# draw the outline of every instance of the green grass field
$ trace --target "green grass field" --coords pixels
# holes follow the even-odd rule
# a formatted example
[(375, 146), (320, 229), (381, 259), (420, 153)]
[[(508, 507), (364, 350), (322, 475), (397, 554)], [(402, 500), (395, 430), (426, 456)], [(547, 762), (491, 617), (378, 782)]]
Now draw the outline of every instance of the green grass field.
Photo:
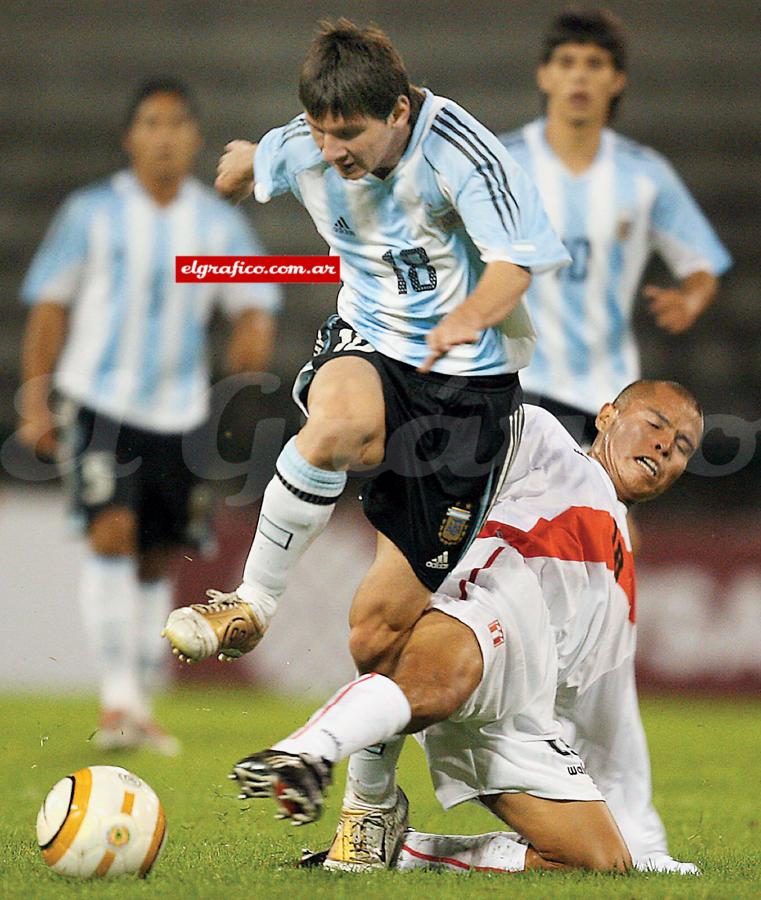
[[(302, 846), (321, 847), (330, 840), (340, 799), (344, 768), (340, 768), (325, 816), (317, 824), (299, 828), (274, 820), (271, 802), (238, 802), (227, 776), (231, 763), (252, 750), (261, 749), (301, 723), (310, 709), (307, 704), (249, 692), (187, 689), (168, 696), (160, 706), (160, 719), (184, 741), (184, 753), (169, 761), (146, 752), (105, 755), (89, 744), (96, 712), (94, 700), (8, 696), (0, 698), (3, 815), (0, 830), (0, 896), (4, 898), (128, 897), (175, 898), (356, 898), (459, 897), (480, 898), (504, 892), (510, 897), (573, 898), (740, 898), (761, 897), (761, 768), (759, 761), (761, 703), (660, 699), (642, 704), (653, 760), (656, 802), (668, 828), (673, 855), (696, 862), (705, 870), (702, 879), (640, 874), (615, 877), (579, 873), (502, 875), (419, 872), (364, 876), (292, 869)], [(170, 831), (163, 855), (146, 881), (128, 877), (82, 883), (61, 878), (45, 868), (35, 842), (34, 823), (42, 799), (55, 781), (81, 766), (98, 763), (122, 764), (150, 782), (164, 802)], [(421, 751), (411, 739), (402, 756), (399, 779), (411, 798), (411, 823), (422, 830), (473, 833), (499, 827), (486, 812), (467, 806), (444, 814), (434, 799)]]

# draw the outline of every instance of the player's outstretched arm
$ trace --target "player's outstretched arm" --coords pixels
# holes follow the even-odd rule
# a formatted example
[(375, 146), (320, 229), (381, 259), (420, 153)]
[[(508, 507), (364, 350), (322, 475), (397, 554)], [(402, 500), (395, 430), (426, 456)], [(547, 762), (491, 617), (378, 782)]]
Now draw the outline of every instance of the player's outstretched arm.
[(574, 725), (574, 746), (584, 760), (586, 768), (603, 794), (632, 855), (634, 867), (644, 871), (671, 872), (681, 874), (701, 874), (693, 863), (677, 861), (669, 855), (665, 828), (653, 804), (649, 751), (640, 715), (633, 658), (628, 658), (616, 669), (604, 674), (592, 685), (577, 695), (572, 708), (558, 711)]
[(217, 167), (217, 177), (215, 181), (215, 188), (224, 197), (236, 203), (240, 202), (252, 194), (254, 187), (254, 160), (257, 144), (243, 140), (233, 140), (226, 145)]
[(455, 346), (470, 343), (476, 343), (484, 330), (499, 324), (512, 313), (531, 282), (531, 275), (525, 268), (505, 261), (496, 261), (488, 264), (471, 294), (454, 310), (446, 316), (426, 337), (431, 354), (419, 368), (419, 372), (428, 372), (437, 360)]
[(646, 285), (641, 292), (650, 303), (650, 312), (654, 317), (657, 325), (672, 334), (679, 334), (690, 328), (714, 300), (718, 289), (718, 278), (706, 271), (699, 271), (683, 279), (678, 287), (664, 288), (653, 285)]

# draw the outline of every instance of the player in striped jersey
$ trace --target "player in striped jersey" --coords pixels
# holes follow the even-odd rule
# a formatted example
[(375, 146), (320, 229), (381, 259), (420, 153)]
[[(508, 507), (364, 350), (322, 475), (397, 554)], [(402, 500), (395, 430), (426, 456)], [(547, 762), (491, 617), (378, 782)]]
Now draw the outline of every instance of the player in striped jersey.
[[(516, 459), (477, 539), (433, 596), (431, 605), (415, 626), (392, 675), (368, 674), (345, 686), (300, 729), (268, 750), (239, 761), (233, 772), (244, 796), (274, 796), (283, 815), (305, 823), (318, 817), (333, 764), (356, 749), (388, 741), (399, 733), (419, 732), (439, 799), (445, 808), (478, 799), (522, 836), (499, 833), (475, 839), (408, 833), (399, 866), (438, 864), (502, 871), (572, 867), (610, 870), (636, 868), (696, 872), (668, 856), (664, 829), (652, 804), (648, 753), (638, 709), (633, 666), (635, 646), (635, 582), (627, 519), (629, 505), (657, 497), (679, 479), (702, 437), (702, 413), (693, 395), (677, 383), (638, 381), (603, 406), (597, 417), (599, 435), (586, 455), (551, 414), (537, 407), (525, 405), (524, 435)], [(370, 859), (342, 862), (355, 854), (344, 847), (368, 842), (362, 830), (384, 829), (383, 821), (356, 818), (356, 829), (340, 829), (325, 862), (329, 868), (368, 869)], [(402, 842), (389, 840), (375, 866), (392, 865)]]
[(601, 403), (640, 376), (640, 362), (631, 321), (643, 270), (653, 250), (664, 260), (679, 283), (669, 287), (646, 286), (642, 292), (658, 325), (673, 335), (688, 330), (713, 300), (718, 278), (730, 265), (730, 257), (672, 166), (656, 151), (625, 138), (609, 127), (627, 82), (626, 42), (621, 23), (606, 10), (564, 10), (550, 23), (536, 80), (546, 102), (546, 116), (500, 138), (508, 150), (536, 183), (550, 218), (574, 260), (560, 273), (535, 277), (525, 296), (539, 337), (534, 357), (521, 377), (527, 399), (555, 412), (575, 437), (588, 447), (595, 435), (594, 420)]
[(189, 174), (201, 144), (194, 101), (185, 85), (175, 80), (158, 80), (140, 86), (129, 109), (123, 140), (130, 167), (71, 195), (56, 216), (29, 269), (22, 291), (30, 310), (24, 345), (21, 439), (44, 456), (57, 456), (60, 447), (48, 401), (51, 385), (73, 408), (70, 435), (73, 458), (62, 461), (72, 468), (73, 499), (86, 524), (88, 539), (80, 596), (83, 618), (101, 670), (102, 721), (95, 742), (103, 747), (144, 744), (169, 753), (177, 746), (151, 719), (149, 684), (155, 683), (162, 661), (161, 627), (172, 605), (168, 574), (169, 552), (203, 524), (197, 516), (202, 486), (183, 461), (183, 438), (202, 424), (208, 415), (207, 325), (214, 303), (219, 302), (234, 321), (226, 360), (231, 371), (266, 370), (273, 337), (273, 314), (279, 304), (279, 290), (271, 285), (175, 284), (176, 254), (254, 254), (262, 251), (247, 220)]
[[(258, 144), (232, 141), (219, 164), (218, 190), (230, 197), (245, 197), (255, 189), (260, 202), (289, 190), (301, 201), (343, 266), (337, 313), (320, 329), (314, 357), (299, 374), (293, 396), (310, 417), (299, 435), (285, 447), (265, 496), (260, 523), (238, 592), (263, 626), (270, 619), (289, 569), (324, 526), (346, 482), (346, 469), (383, 466), (364, 493), (365, 511), (379, 532), (377, 559), (354, 607), (354, 650), (361, 665), (392, 652), (398, 633), (406, 630), (467, 543), (511, 444), (520, 392), (516, 373), (531, 356), (535, 336), (521, 299), (532, 272), (551, 270), (569, 261), (547, 220), (535, 189), (493, 135), (457, 104), (410, 85), (400, 58), (383, 33), (344, 22), (323, 27), (303, 67), (300, 94), (307, 112), (266, 134)], [(385, 612), (378, 586), (392, 578), (405, 587), (395, 623)], [(237, 649), (218, 645), (192, 649), (194, 658)], [(425, 462), (416, 468), (416, 448)]]
[[(299, 95), (305, 112), (265, 135), (258, 144), (233, 141), (220, 161), (217, 188), (228, 197), (240, 199), (254, 193), (259, 202), (289, 191), (305, 206), (319, 232), (342, 262), (338, 311), (319, 332), (315, 355), (298, 376), (293, 395), (308, 416), (304, 429), (283, 449), (263, 501), (257, 530), (238, 590), (219, 602), (172, 612), (164, 632), (182, 658), (231, 657), (254, 648), (265, 630), (292, 569), (309, 543), (323, 530), (346, 483), (347, 469), (376, 469), (363, 491), (364, 511), (377, 532), (376, 557), (352, 603), (350, 649), (361, 672), (391, 665), (411, 627), (475, 533), (519, 438), (520, 390), (517, 373), (530, 359), (535, 335), (521, 298), (534, 273), (550, 271), (568, 262), (568, 255), (550, 227), (535, 188), (492, 133), (456, 103), (410, 84), (404, 65), (384, 33), (345, 22), (323, 24), (302, 67)], [(348, 806), (364, 803), (374, 816), (374, 755), (353, 757), (346, 800)], [(391, 754), (383, 763), (393, 771)]]

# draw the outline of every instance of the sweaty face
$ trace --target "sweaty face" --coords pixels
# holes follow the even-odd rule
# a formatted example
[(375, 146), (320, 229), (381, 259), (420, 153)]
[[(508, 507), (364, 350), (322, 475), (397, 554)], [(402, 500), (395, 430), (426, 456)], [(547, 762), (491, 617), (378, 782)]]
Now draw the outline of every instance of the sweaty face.
[(178, 95), (171, 93), (158, 93), (148, 97), (141, 103), (125, 136), (124, 146), (135, 169), (145, 174), (148, 178), (160, 180), (167, 179), (172, 180), (184, 178), (191, 170), (201, 143), (198, 127), (185, 101)]
[(690, 458), (699, 445), (703, 427), (702, 418), (691, 403), (667, 385), (657, 384), (633, 398), (620, 409), (606, 403), (598, 417), (597, 424), (600, 432), (591, 452), (605, 467), (613, 482), (619, 499), (625, 502), (642, 502), (653, 498), (662, 493), (682, 475)]
[(548, 61), (538, 69), (537, 77), (538, 85), (547, 98), (547, 116), (559, 117), (570, 124), (578, 126), (589, 124), (604, 125), (608, 118), (610, 103), (625, 88), (626, 76), (615, 68), (612, 54), (598, 45), (567, 43), (556, 47)]
[(364, 116), (345, 118), (328, 112), (318, 120), (305, 113), (313, 137), (322, 154), (324, 160), (335, 168), (342, 177), (348, 180), (356, 180), (371, 172), (390, 170), (399, 161), (406, 141), (406, 131), (403, 135), (394, 113), (385, 120)]

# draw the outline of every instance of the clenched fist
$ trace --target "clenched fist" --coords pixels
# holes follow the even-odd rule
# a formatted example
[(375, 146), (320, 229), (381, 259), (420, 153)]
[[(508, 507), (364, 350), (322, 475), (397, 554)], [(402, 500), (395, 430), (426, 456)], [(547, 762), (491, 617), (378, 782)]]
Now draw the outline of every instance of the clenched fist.
[(217, 177), (215, 181), (215, 188), (223, 196), (237, 203), (252, 195), (254, 184), (253, 162), (257, 144), (243, 140), (233, 140), (226, 145), (217, 167)]

